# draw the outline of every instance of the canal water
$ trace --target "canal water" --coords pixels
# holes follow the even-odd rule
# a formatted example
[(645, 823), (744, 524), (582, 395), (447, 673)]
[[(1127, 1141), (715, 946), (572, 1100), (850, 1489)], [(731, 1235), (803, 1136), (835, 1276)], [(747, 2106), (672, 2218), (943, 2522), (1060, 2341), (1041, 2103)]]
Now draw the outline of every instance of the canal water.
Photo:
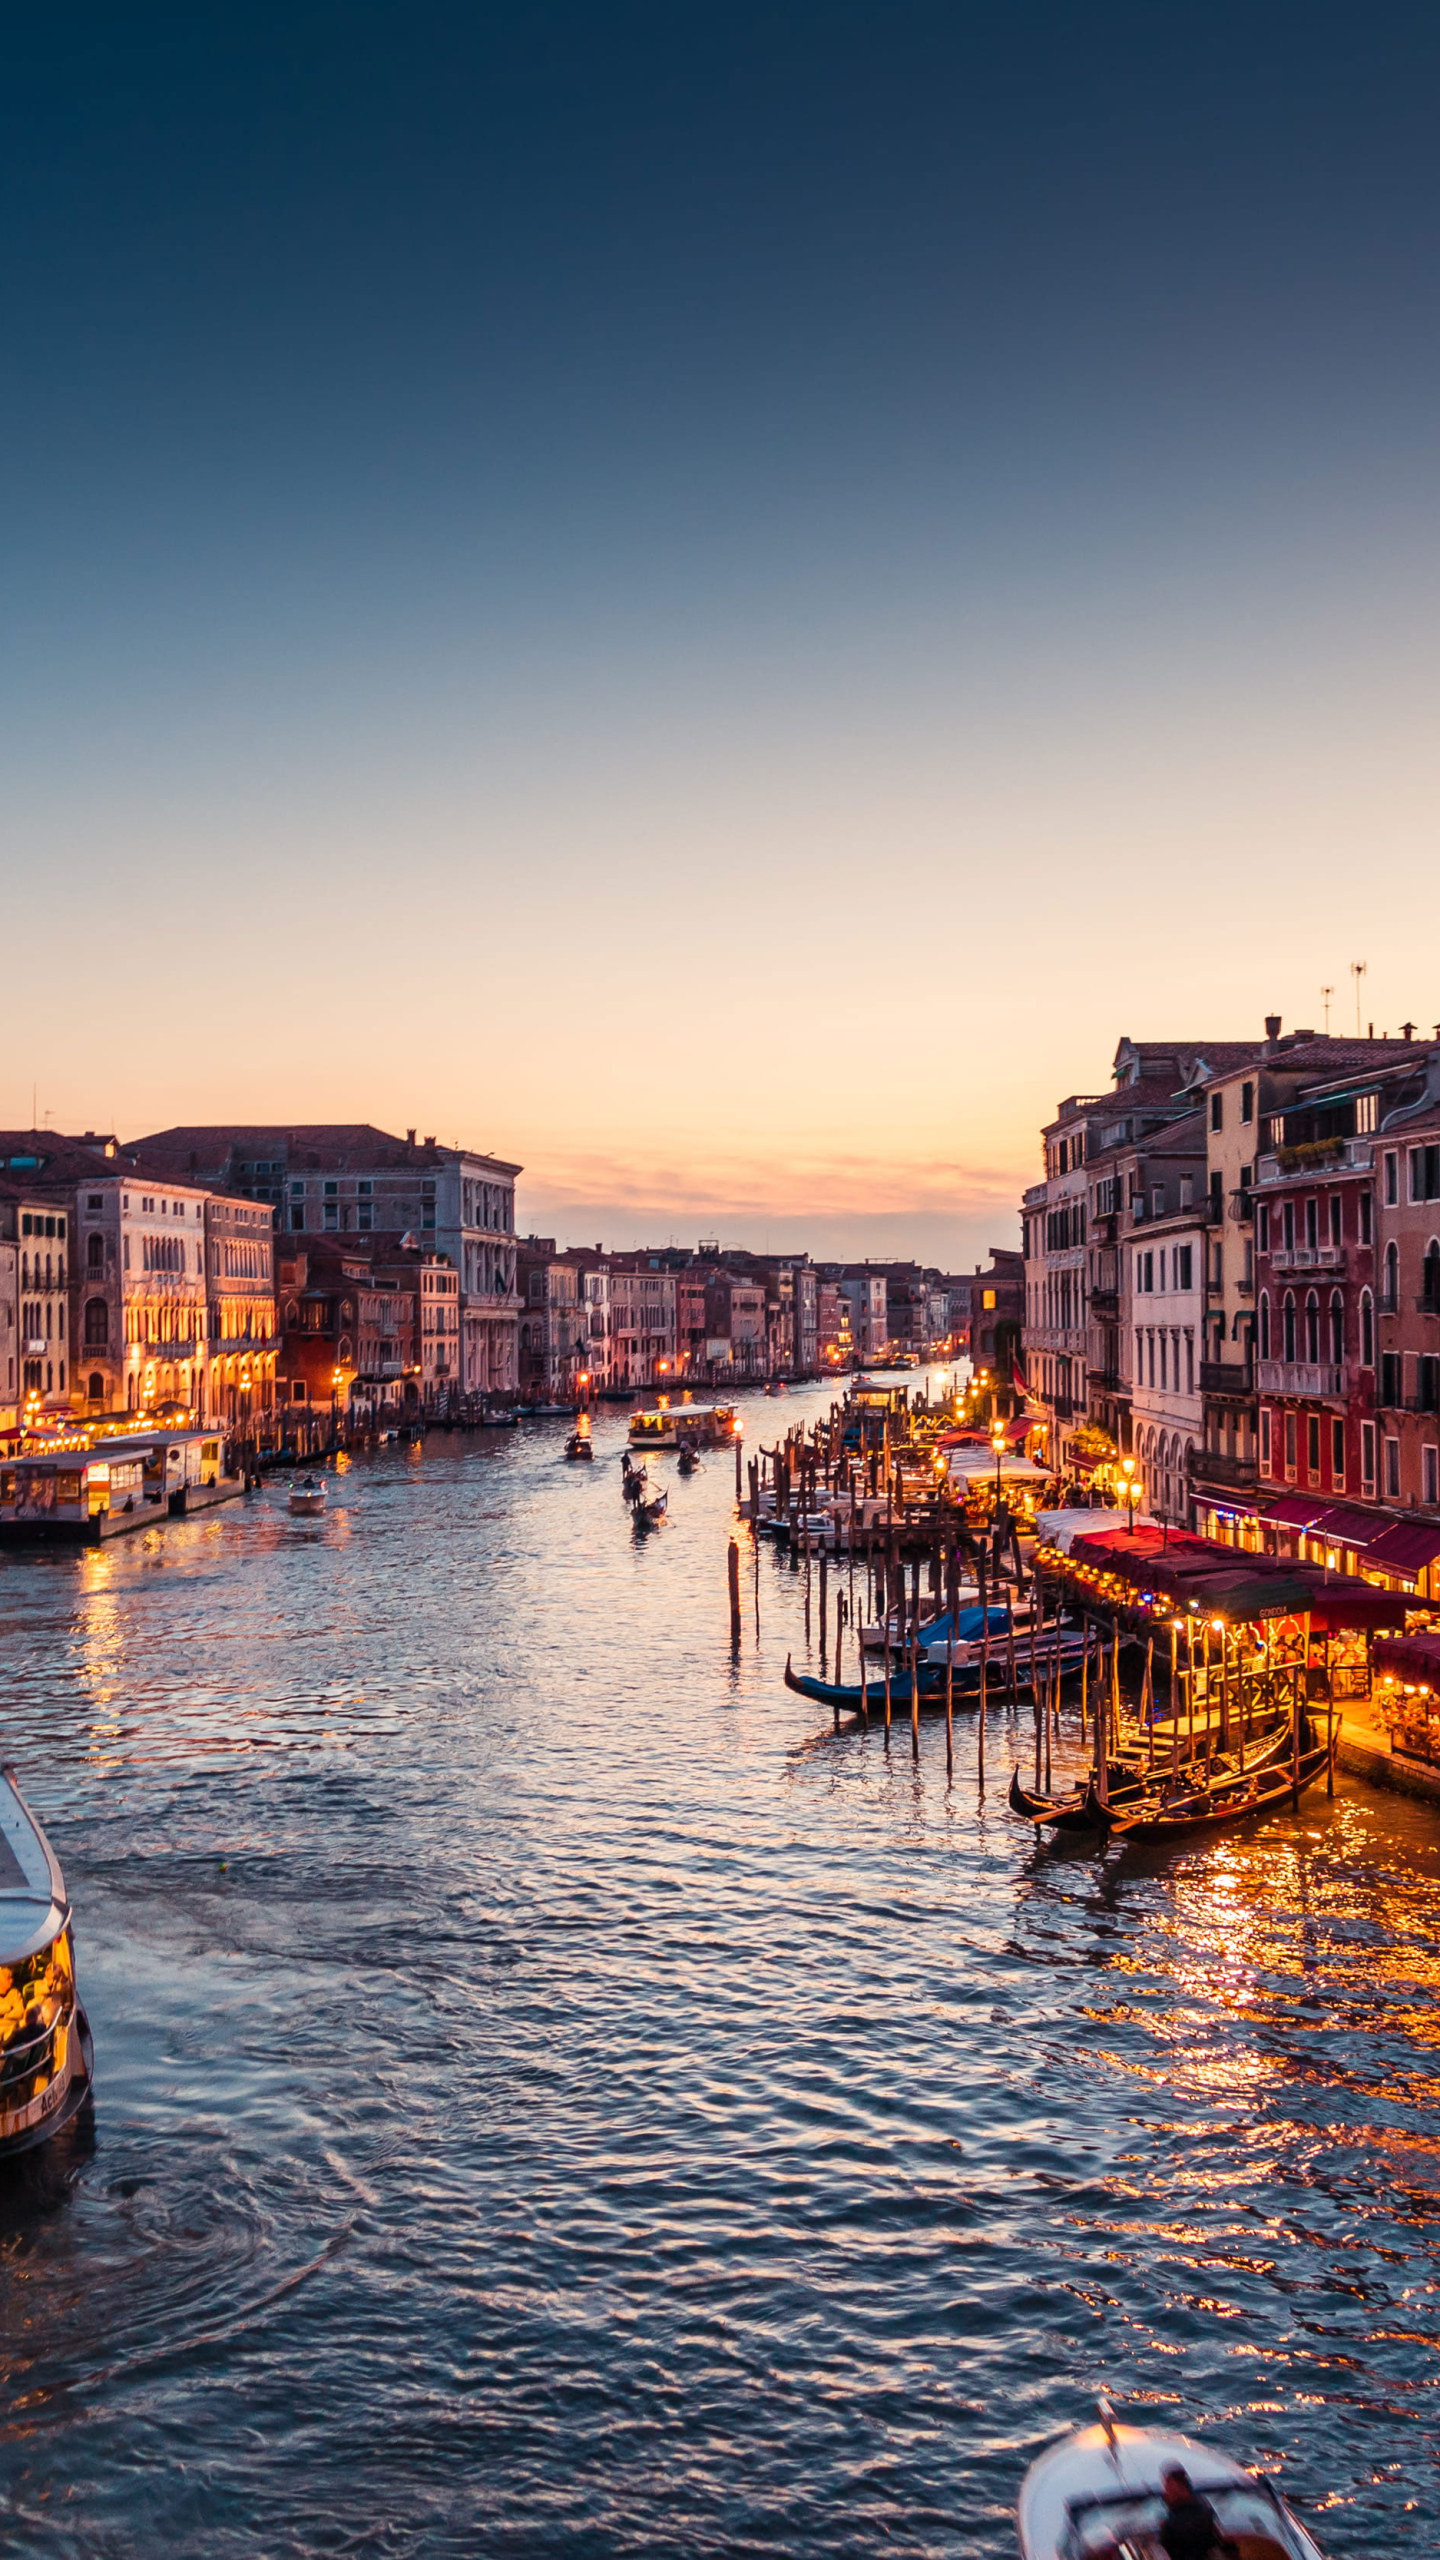
[[(66, 1865), (99, 2064), (93, 2152), (0, 2192), (0, 2505), (6, 2554), (271, 2560), (285, 2554), (1006, 2554), (1025, 2461), (1107, 2389), (1133, 2412), (1195, 2426), (1281, 2477), (1336, 2555), (1434, 2553), (1440, 2202), (1440, 1817), (1346, 1785), (1265, 1828), (1182, 1855), (1039, 1853), (1005, 1808), (1011, 1728), (994, 1712), (982, 1802), (968, 1721), (947, 1786), (942, 1728), (836, 1737), (781, 1681), (787, 1647), (804, 1654), (800, 1585), (768, 1552), (745, 1568), (746, 1643), (731, 1663), (724, 1580), (734, 1478), (724, 1455), (672, 1490), (665, 1526), (637, 1543), (618, 1490), (623, 1418), (611, 1407), (591, 1470), (563, 1464), (561, 1424), (376, 1454), (336, 1479), (324, 1521), (288, 1519), (281, 1489), (90, 1555), (0, 1558), (4, 1739)], [(819, 1391), (746, 1408), (751, 1443), (828, 1401)]]

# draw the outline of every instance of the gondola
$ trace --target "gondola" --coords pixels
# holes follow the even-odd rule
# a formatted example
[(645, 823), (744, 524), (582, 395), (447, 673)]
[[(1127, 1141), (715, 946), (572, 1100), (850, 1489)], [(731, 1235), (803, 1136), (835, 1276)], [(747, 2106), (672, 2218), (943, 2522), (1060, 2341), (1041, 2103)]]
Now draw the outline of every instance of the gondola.
[(677, 1464), (679, 1473), (683, 1476), (689, 1476), (696, 1472), (700, 1465), (699, 1451), (694, 1442), (685, 1438), (679, 1445)]
[[(1008, 1799), (1011, 1811), (1035, 1825), (1070, 1832), (1091, 1832), (1111, 1827), (1108, 1809), (1127, 1807), (1162, 1794), (1167, 1779), (1164, 1764), (1143, 1759), (1136, 1753), (1124, 1753), (1109, 1763), (1106, 1804), (1101, 1804), (1093, 1772), (1063, 1795), (1044, 1795), (1024, 1788), (1017, 1769), (1013, 1772)], [(1191, 1794), (1234, 1782), (1284, 1761), (1288, 1766), (1291, 1744), (1289, 1728), (1282, 1725), (1247, 1748), (1245, 1769), (1241, 1771), (1237, 1753), (1227, 1753), (1187, 1767)]]
[(1089, 2560), (1089, 2555), (1131, 2554), (1133, 2560), (1164, 2560), (1158, 2533), (1165, 2516), (1163, 2477), (1178, 2466), (1213, 2509), (1227, 2550), (1251, 2560), (1325, 2560), (1320, 2547), (1266, 2478), (1258, 2478), (1220, 2450), (1166, 2429), (1136, 2428), (1118, 2424), (1102, 2401), (1100, 2423), (1072, 2433), (1040, 2455), (1027, 2472), (1020, 2491), (1016, 2523), (1021, 2560)]
[(669, 1496), (664, 1492), (652, 1497), (638, 1496), (633, 1505), (634, 1524), (637, 1530), (648, 1530), (658, 1526), (666, 1511)]
[[(856, 1713), (883, 1711), (885, 1690), (882, 1672), (870, 1672), (863, 1689), (859, 1683), (834, 1683), (796, 1672), (788, 1655), (784, 1675), (786, 1686), (795, 1693), (834, 1710)], [(946, 1673), (927, 1671), (922, 1664), (918, 1687), (918, 1705), (943, 1708), (946, 1697)], [(953, 1699), (958, 1704), (979, 1700), (979, 1669), (962, 1673), (957, 1668), (953, 1681)], [(909, 1665), (893, 1668), (889, 1690), (892, 1709), (911, 1706)], [(991, 1661), (991, 1684), (1002, 1684), (1007, 1674), (1003, 1658)]]
[(1297, 1769), (1282, 1757), (1271, 1768), (1262, 1768), (1168, 1805), (1154, 1795), (1117, 1808), (1092, 1804), (1098, 1826), (1127, 1840), (1163, 1841), (1221, 1828), (1276, 1810), (1313, 1784), (1329, 1764), (1330, 1746), (1328, 1742), (1301, 1753)]

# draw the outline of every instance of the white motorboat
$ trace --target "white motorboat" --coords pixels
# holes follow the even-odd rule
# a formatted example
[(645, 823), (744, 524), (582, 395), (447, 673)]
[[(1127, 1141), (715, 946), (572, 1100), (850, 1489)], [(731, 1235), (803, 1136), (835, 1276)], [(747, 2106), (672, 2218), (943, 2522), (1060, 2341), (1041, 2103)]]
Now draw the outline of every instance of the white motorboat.
[(88, 2022), (76, 1988), (70, 1909), (60, 1868), (41, 1827), (22, 1796), (13, 1766), (0, 1763), (0, 2156), (29, 2149), (47, 2140), (78, 2113), (92, 2092), (93, 2048)]
[(291, 1514), (303, 1516), (318, 1516), (326, 1513), (327, 1493), (324, 1481), (307, 1476), (300, 1485), (292, 1484), (288, 1497), (288, 1509)]
[(1070, 2434), (1039, 2457), (1026, 2474), (1018, 2502), (1017, 2527), (1022, 2560), (1166, 2560), (1157, 2532), (1165, 2517), (1164, 2474), (1178, 2467), (1187, 2474), (1194, 2492), (1212, 2506), (1222, 2535), (1242, 2560), (1325, 2560), (1319, 2546), (1271, 2485), (1216, 2448), (1167, 2430), (1121, 2426), (1101, 2403), (1100, 2422)]

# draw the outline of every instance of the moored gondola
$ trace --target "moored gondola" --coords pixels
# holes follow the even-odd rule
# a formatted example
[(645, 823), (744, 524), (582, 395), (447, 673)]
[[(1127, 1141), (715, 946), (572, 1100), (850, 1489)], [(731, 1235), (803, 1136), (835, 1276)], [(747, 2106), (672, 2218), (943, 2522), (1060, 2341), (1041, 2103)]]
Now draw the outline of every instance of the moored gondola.
[(1099, 1831), (1114, 1827), (1120, 1811), (1148, 1799), (1189, 1801), (1214, 1788), (1243, 1782), (1246, 1777), (1290, 1761), (1292, 1747), (1289, 1727), (1280, 1726), (1247, 1746), (1243, 1770), (1235, 1750), (1192, 1762), (1173, 1774), (1136, 1752), (1125, 1753), (1110, 1761), (1103, 1802), (1093, 1770), (1064, 1793), (1046, 1795), (1023, 1788), (1017, 1767), (1013, 1774), (1008, 1799), (1011, 1810), (1037, 1827), (1049, 1827), (1068, 1832)]
[(1330, 1760), (1331, 1744), (1325, 1742), (1301, 1753), (1297, 1762), (1282, 1756), (1270, 1767), (1249, 1770), (1243, 1775), (1169, 1803), (1154, 1794), (1120, 1806), (1099, 1806), (1098, 1799), (1090, 1806), (1098, 1826), (1123, 1839), (1153, 1842), (1186, 1837), (1247, 1821), (1272, 1811), (1283, 1810), (1323, 1774)]

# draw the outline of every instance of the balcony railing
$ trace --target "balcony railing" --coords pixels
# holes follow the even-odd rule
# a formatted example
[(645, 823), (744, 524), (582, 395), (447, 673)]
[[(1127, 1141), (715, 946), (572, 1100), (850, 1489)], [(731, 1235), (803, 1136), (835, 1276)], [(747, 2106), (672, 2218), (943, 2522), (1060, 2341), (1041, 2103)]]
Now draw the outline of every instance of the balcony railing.
[(1114, 1289), (1095, 1287), (1090, 1290), (1089, 1304), (1092, 1314), (1098, 1317), (1117, 1317), (1119, 1310), (1119, 1292)]
[(1268, 1186), (1281, 1182), (1310, 1178), (1335, 1170), (1369, 1171), (1373, 1166), (1374, 1149), (1370, 1138), (1337, 1138), (1290, 1147), (1282, 1146), (1260, 1156), (1256, 1168), (1256, 1184)]
[(1246, 1185), (1231, 1192), (1229, 1196), (1228, 1215), (1232, 1221), (1243, 1223), (1253, 1222), (1254, 1213), (1254, 1198), (1252, 1186)]
[(1424, 1315), (1440, 1316), (1440, 1296), (1423, 1291), (1415, 1300), (1416, 1311)]
[(1278, 1273), (1319, 1271), (1336, 1272), (1344, 1269), (1346, 1251), (1342, 1245), (1311, 1246), (1275, 1249), (1270, 1256), (1271, 1268)]
[(1237, 1396), (1250, 1396), (1254, 1389), (1254, 1376), (1250, 1364), (1210, 1361), (1202, 1360), (1200, 1364), (1200, 1387), (1202, 1394)]
[(1073, 1395), (1057, 1393), (1050, 1400), (1053, 1412), (1059, 1420), (1067, 1420), (1072, 1418), (1076, 1409), (1076, 1403)]
[(1193, 1447), (1187, 1452), (1187, 1467), (1192, 1478), (1230, 1489), (1247, 1489), (1257, 1482), (1255, 1462), (1233, 1458), (1219, 1452)]
[(1343, 1400), (1348, 1392), (1348, 1371), (1345, 1364), (1266, 1360), (1256, 1362), (1256, 1384), (1260, 1391), (1293, 1396)]
[(1129, 1392), (1129, 1382), (1118, 1370), (1091, 1368), (1088, 1373), (1088, 1387), (1110, 1395)]

